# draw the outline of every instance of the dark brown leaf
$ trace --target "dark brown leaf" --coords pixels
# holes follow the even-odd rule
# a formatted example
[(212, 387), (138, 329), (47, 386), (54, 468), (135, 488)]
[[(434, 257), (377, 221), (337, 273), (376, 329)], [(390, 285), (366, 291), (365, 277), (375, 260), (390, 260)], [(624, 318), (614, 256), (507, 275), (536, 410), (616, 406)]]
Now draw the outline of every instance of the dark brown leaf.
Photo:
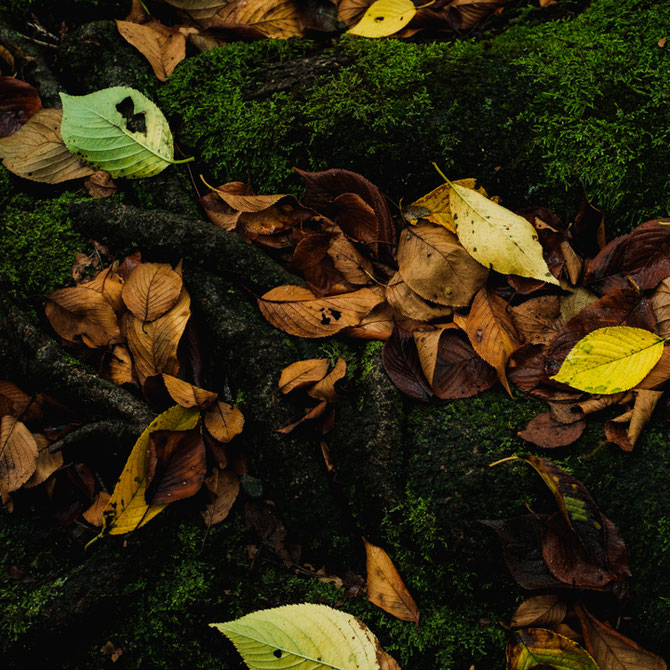
[(382, 359), (385, 370), (391, 379), (401, 392), (410, 397), (427, 402), (433, 394), (423, 374), (417, 349), (411, 334), (396, 325), (391, 335), (386, 341), (382, 353)]
[(571, 423), (563, 423), (556, 421), (550, 412), (546, 412), (537, 416), (531, 420), (523, 431), (518, 432), (518, 436), (527, 441), (540, 447), (547, 448), (553, 448), (567, 446), (579, 439), (586, 427), (586, 422), (583, 418)]
[(33, 86), (13, 77), (7, 76), (0, 76), (0, 137), (7, 137), (13, 134), (35, 114), (42, 106), (38, 92)]

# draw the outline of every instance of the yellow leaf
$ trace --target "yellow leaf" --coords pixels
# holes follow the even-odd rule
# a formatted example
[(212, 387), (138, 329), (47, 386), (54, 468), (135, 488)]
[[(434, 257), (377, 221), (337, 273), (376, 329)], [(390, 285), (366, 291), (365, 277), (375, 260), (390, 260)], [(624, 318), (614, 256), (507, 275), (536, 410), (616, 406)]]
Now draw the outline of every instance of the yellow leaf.
[(543, 252), (536, 230), (527, 220), (492, 201), (475, 191), (452, 182), (453, 193), (450, 197), (451, 212), (457, 227), (457, 234), (461, 243), (478, 262), (502, 274), (510, 274), (537, 279), (558, 286), (558, 281), (551, 273), (543, 257)]
[(124, 534), (132, 531), (148, 522), (165, 508), (165, 504), (149, 506), (145, 500), (145, 494), (147, 479), (147, 452), (151, 433), (159, 430), (182, 431), (192, 430), (198, 422), (199, 412), (197, 408), (184, 408), (180, 406), (173, 406), (155, 418), (144, 431), (135, 444), (111, 497), (103, 513), (103, 525), (100, 535), (109, 534)]
[(613, 394), (630, 389), (638, 385), (659, 360), (663, 352), (663, 339), (647, 330), (625, 326), (616, 326), (597, 329), (587, 335), (578, 342), (569, 353), (557, 375), (551, 377), (556, 381), (568, 384), (577, 389), (591, 393)]
[(527, 628), (516, 633), (515, 638), (507, 647), (507, 670), (530, 670), (538, 666), (548, 666), (560, 670), (598, 670), (598, 666), (590, 655), (572, 640), (544, 628)]
[(406, 26), (416, 14), (416, 8), (410, 0), (377, 0), (367, 10), (359, 22), (348, 31), (349, 34), (365, 37), (378, 38), (392, 35)]

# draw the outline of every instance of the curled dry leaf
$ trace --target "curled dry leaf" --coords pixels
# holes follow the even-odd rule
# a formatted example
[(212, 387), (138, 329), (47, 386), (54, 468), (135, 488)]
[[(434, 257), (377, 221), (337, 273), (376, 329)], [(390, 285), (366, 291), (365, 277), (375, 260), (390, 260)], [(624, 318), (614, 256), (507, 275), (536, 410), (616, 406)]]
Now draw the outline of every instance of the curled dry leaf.
[(162, 377), (166, 388), (170, 396), (175, 402), (183, 407), (196, 407), (202, 410), (207, 409), (217, 399), (217, 394), (200, 388), (166, 373), (162, 373)]
[(409, 319), (420, 321), (431, 321), (436, 319), (445, 318), (452, 314), (452, 309), (447, 306), (436, 304), (432, 304), (425, 300), (410, 288), (408, 284), (404, 281), (398, 272), (391, 279), (386, 289), (386, 299), (392, 308)]
[(36, 470), (39, 458), (37, 442), (26, 426), (15, 418), (10, 416), (3, 416), (0, 420), (0, 495), (4, 501), (9, 493), (18, 489), (32, 477)]
[(99, 491), (92, 505), (88, 509), (83, 512), (83, 518), (90, 524), (96, 527), (101, 527), (103, 523), (103, 512), (107, 505), (111, 496), (107, 491)]
[(123, 301), (134, 316), (143, 321), (152, 321), (161, 316), (175, 305), (181, 293), (183, 286), (182, 278), (168, 264), (152, 263), (142, 263), (135, 268), (124, 284), (122, 294)]
[(103, 294), (95, 290), (80, 285), (80, 286), (56, 290), (48, 295), (45, 307), (46, 315), (51, 325), (61, 338), (71, 342), (81, 341), (89, 347), (94, 348), (112, 344), (121, 340), (121, 334), (113, 307)]
[(17, 131), (42, 107), (40, 98), (36, 89), (29, 84), (14, 77), (6, 76), (0, 76), (0, 138), (9, 136)]
[(440, 226), (428, 223), (420, 223), (415, 226), (406, 228), (401, 234), (398, 248), (398, 263), (400, 275), (410, 288), (423, 298), (442, 305), (455, 306), (469, 306), (474, 295), (483, 287), (489, 271), (475, 260), (461, 245), (455, 235)]
[(204, 422), (207, 429), (214, 438), (220, 442), (226, 443), (231, 441), (234, 437), (242, 432), (244, 425), (244, 417), (242, 413), (239, 409), (221, 401), (219, 401), (206, 412)]
[(234, 503), (238, 496), (240, 487), (239, 479), (236, 474), (227, 470), (221, 471), (217, 469), (212, 475), (203, 481), (208, 490), (210, 495), (210, 502), (201, 513), (205, 522), (208, 527), (221, 522), (227, 517)]
[(329, 297), (317, 298), (310, 290), (297, 286), (282, 286), (271, 290), (257, 300), (263, 316), (274, 326), (290, 334), (302, 337), (318, 338), (334, 334), (346, 327), (357, 326), (366, 315), (377, 305), (384, 300), (374, 292), (366, 288), (353, 292)]
[(9, 137), (0, 140), (0, 156), (3, 160), (4, 167), (14, 174), (29, 180), (53, 184), (94, 174), (95, 169), (82, 165), (66, 147), (61, 135), (60, 129), (62, 118), (62, 111), (54, 109), (43, 109), (30, 118), (26, 124)]
[(311, 397), (333, 403), (338, 401), (340, 397), (335, 390), (335, 383), (343, 378), (346, 374), (347, 365), (345, 359), (339, 356), (332, 370), (322, 379), (316, 383), (313, 387), (308, 390), (308, 393)]
[(553, 448), (566, 446), (571, 444), (580, 438), (586, 427), (586, 422), (583, 418), (569, 423), (563, 423), (556, 420), (551, 412), (546, 412), (537, 416), (531, 420), (523, 431), (518, 432), (518, 436), (528, 442), (544, 448)]
[(420, 613), (415, 603), (388, 554), (381, 548), (370, 543), (363, 537), (367, 560), (366, 564), (367, 576), (366, 588), (368, 598), (371, 602), (400, 620), (407, 621), (412, 621), (418, 625)]
[(657, 287), (651, 298), (651, 302), (656, 320), (656, 331), (659, 336), (666, 338), (670, 337), (670, 276), (661, 282)]
[(39, 433), (33, 435), (38, 451), (38, 461), (35, 471), (30, 478), (24, 484), (24, 488), (31, 488), (44, 482), (63, 465), (63, 456), (62, 452), (50, 453), (49, 450), (50, 442), (45, 435)]
[(184, 35), (177, 30), (164, 26), (155, 20), (142, 24), (126, 21), (117, 20), (116, 25), (122, 37), (142, 53), (146, 57), (156, 76), (161, 81), (166, 81), (173, 72), (175, 68), (186, 56), (186, 40)]
[(372, 309), (360, 322), (357, 326), (347, 328), (342, 331), (342, 333), (351, 337), (363, 339), (386, 340), (391, 336), (395, 323), (393, 310), (388, 303), (383, 302)]
[(164, 0), (169, 4), (182, 10), (189, 16), (196, 20), (203, 20), (211, 17), (222, 7), (229, 4), (230, 0)]
[(532, 597), (524, 601), (517, 609), (510, 624), (511, 628), (539, 627), (550, 628), (562, 622), (567, 612), (567, 605), (559, 599), (559, 597), (553, 594), (546, 594)]
[(282, 370), (279, 382), (279, 388), (282, 394), (286, 394), (295, 389), (301, 388), (322, 380), (328, 372), (329, 364), (328, 359), (306, 359), (308, 360), (298, 361), (288, 366)]
[(644, 427), (651, 417), (654, 409), (663, 394), (663, 391), (643, 390), (634, 390), (633, 394), (635, 399), (632, 411), (626, 413), (608, 422), (605, 427), (605, 434), (609, 441), (614, 442), (625, 451), (632, 451), (639, 438)]

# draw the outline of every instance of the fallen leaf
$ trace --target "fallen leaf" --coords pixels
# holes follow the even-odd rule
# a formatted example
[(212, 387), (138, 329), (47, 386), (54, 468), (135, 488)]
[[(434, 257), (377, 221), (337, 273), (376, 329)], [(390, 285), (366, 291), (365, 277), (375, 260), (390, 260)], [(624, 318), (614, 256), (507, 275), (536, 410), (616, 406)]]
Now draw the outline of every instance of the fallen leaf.
[(318, 298), (309, 290), (298, 286), (279, 286), (258, 298), (258, 304), (263, 315), (273, 326), (293, 335), (312, 338), (323, 337), (334, 334), (346, 327), (355, 326), (377, 305), (384, 300), (369, 289), (363, 288), (351, 293), (328, 297)]
[(524, 430), (517, 433), (519, 437), (531, 443), (544, 448), (553, 448), (566, 446), (571, 444), (580, 438), (586, 427), (586, 421), (583, 419), (579, 419), (570, 423), (562, 423), (557, 421), (550, 412), (545, 412), (537, 416), (529, 422)]
[(113, 307), (103, 294), (94, 290), (81, 285), (80, 286), (56, 290), (46, 296), (45, 313), (51, 325), (58, 335), (65, 340), (72, 342), (80, 341), (90, 348), (102, 347), (121, 341), (121, 334)]
[(102, 170), (98, 170), (85, 180), (84, 185), (89, 195), (95, 198), (102, 199), (114, 195), (118, 189), (110, 174)]
[(279, 382), (279, 388), (282, 394), (286, 394), (295, 389), (301, 388), (322, 380), (328, 372), (329, 364), (328, 359), (307, 359), (291, 364), (282, 370)]
[(327, 254), (332, 259), (334, 267), (342, 274), (345, 280), (355, 285), (366, 285), (371, 283), (374, 276), (374, 269), (369, 259), (365, 258), (347, 238), (344, 234), (340, 233), (332, 238), (328, 247)]
[(433, 393), (423, 374), (420, 359), (412, 335), (396, 325), (391, 336), (386, 340), (382, 353), (382, 362), (389, 377), (402, 393), (412, 398), (428, 402)]
[(670, 337), (670, 276), (659, 284), (651, 297), (651, 302), (656, 320), (656, 331), (659, 336), (666, 338)]
[(350, 337), (364, 339), (383, 340), (387, 340), (391, 335), (396, 322), (395, 316), (393, 310), (388, 303), (382, 302), (371, 310), (366, 316), (364, 316), (358, 325), (344, 329), (341, 333)]
[(220, 442), (227, 443), (231, 441), (234, 437), (242, 432), (244, 425), (244, 417), (242, 413), (239, 409), (224, 402), (219, 401), (206, 412), (204, 420), (205, 426), (212, 436)]
[(162, 372), (162, 377), (166, 388), (171, 397), (175, 402), (183, 407), (196, 407), (202, 410), (206, 409), (211, 406), (218, 396), (215, 392), (208, 391), (168, 374)]
[(203, 20), (211, 17), (222, 7), (229, 4), (230, 0), (164, 0), (169, 4), (182, 10), (187, 13), (190, 17), (196, 20)]
[(122, 298), (127, 307), (136, 318), (145, 321), (152, 321), (164, 314), (175, 305), (181, 293), (183, 285), (182, 279), (168, 264), (154, 263), (142, 263), (133, 270), (123, 285)]
[(97, 495), (92, 505), (88, 509), (83, 512), (83, 518), (90, 524), (96, 527), (101, 527), (103, 523), (103, 512), (111, 497), (109, 493), (105, 491), (100, 491)]
[(664, 660), (641, 647), (637, 644), (609, 626), (595, 618), (581, 604), (576, 604), (575, 609), (581, 624), (586, 648), (593, 657), (601, 670), (666, 670), (667, 666)]
[(337, 5), (338, 19), (342, 22), (349, 26), (355, 25), (365, 13), (374, 0), (338, 0)]
[(38, 91), (31, 85), (14, 77), (6, 76), (0, 76), (0, 138), (10, 136), (21, 128), (42, 106)]
[(54, 109), (43, 109), (30, 118), (20, 129), (9, 137), (0, 139), (0, 156), (3, 160), (4, 167), (14, 174), (29, 180), (53, 184), (89, 176), (96, 171), (92, 168), (84, 165), (68, 150), (61, 136), (62, 111)]
[(41, 433), (32, 434), (38, 450), (38, 459), (36, 469), (30, 478), (23, 484), (24, 488), (31, 488), (37, 486), (45, 481), (63, 465), (63, 456), (62, 452), (50, 453), (49, 448), (51, 442)]
[(122, 299), (122, 291), (124, 284), (124, 280), (111, 266), (98, 273), (96, 277), (90, 281), (80, 283), (81, 287), (93, 290), (102, 294), (112, 306), (116, 313), (120, 314), (126, 310), (125, 304)]
[(388, 554), (381, 548), (370, 543), (363, 537), (367, 560), (366, 564), (367, 576), (366, 588), (368, 598), (371, 602), (400, 620), (412, 621), (418, 626), (420, 613), (415, 603)]
[(0, 380), (0, 400), (7, 404), (7, 408), (3, 413), (10, 414), (16, 418), (28, 420), (29, 421), (40, 417), (39, 406), (35, 401), (36, 397), (25, 393), (10, 381)]
[(346, 374), (347, 365), (345, 359), (339, 356), (332, 370), (326, 376), (311, 387), (307, 392), (309, 396), (332, 403), (337, 402), (340, 398), (335, 389), (335, 383), (343, 378)]
[(425, 300), (410, 288), (408, 284), (403, 280), (399, 273), (396, 273), (389, 282), (386, 288), (386, 299), (392, 308), (406, 317), (412, 319), (419, 321), (430, 321), (443, 318), (448, 317), (453, 313), (450, 307), (429, 302)]
[(549, 295), (532, 298), (515, 307), (511, 307), (510, 314), (518, 333), (524, 341), (533, 344), (548, 344), (564, 325), (563, 318), (560, 309), (559, 296)]
[(400, 275), (412, 290), (425, 299), (443, 305), (464, 307), (470, 305), (473, 297), (484, 285), (489, 271), (477, 262), (459, 243), (455, 235), (442, 227), (429, 223), (420, 223), (415, 226), (406, 228), (401, 234), (398, 248), (398, 263)]
[(114, 346), (107, 360), (107, 375), (111, 381), (118, 385), (129, 383), (137, 383), (134, 373), (133, 363), (128, 348), (122, 344)]
[(528, 628), (517, 632), (507, 648), (507, 670), (530, 670), (539, 666), (545, 666), (559, 670), (599, 670), (595, 661), (588, 653), (573, 641), (552, 631), (541, 628)]
[(552, 594), (533, 596), (521, 603), (514, 614), (510, 626), (514, 628), (537, 627), (552, 627), (562, 622), (567, 612), (567, 605), (560, 600), (558, 596)]
[(323, 400), (319, 404), (312, 408), (307, 408), (303, 417), (293, 423), (278, 429), (277, 432), (284, 434), (289, 434), (299, 425), (308, 420), (311, 420), (319, 418), (324, 414), (328, 406), (327, 401)]
[(234, 503), (238, 496), (240, 487), (239, 479), (235, 473), (227, 470), (221, 471), (216, 469), (212, 475), (203, 481), (208, 490), (210, 495), (210, 502), (201, 513), (206, 524), (209, 527), (222, 521), (227, 517)]
[(31, 478), (37, 469), (39, 457), (37, 442), (26, 426), (15, 418), (10, 416), (3, 416), (0, 420), (0, 495), (4, 501), (10, 493), (17, 490)]
[(175, 68), (186, 56), (186, 38), (181, 32), (164, 26), (155, 20), (142, 24), (126, 21), (116, 20), (116, 24), (120, 34), (128, 42), (142, 53), (146, 57), (156, 76), (161, 81), (167, 81)]
[(229, 24), (237, 24), (254, 29), (263, 35), (270, 38), (286, 38), (303, 36), (303, 31), (300, 19), (300, 13), (296, 0), (235, 0), (216, 12), (222, 22)]
[(453, 195), (449, 196), (453, 219), (457, 226), (457, 234), (461, 243), (474, 258), (485, 267), (490, 268), (502, 274), (512, 274), (536, 279), (552, 284), (558, 285), (558, 281), (551, 273), (543, 257), (543, 253), (536, 230), (527, 220), (500, 206), (474, 190), (452, 183)]
[[(625, 451), (632, 451), (644, 427), (651, 417), (653, 411), (663, 394), (663, 391), (643, 390), (634, 390), (633, 394), (635, 399), (632, 411), (605, 424), (605, 434), (609, 441), (616, 443)], [(624, 423), (629, 423), (627, 428)]]
[(348, 30), (349, 34), (363, 37), (376, 38), (385, 37), (398, 32), (408, 24), (416, 13), (416, 8), (410, 0), (376, 0), (366, 11), (358, 23)]

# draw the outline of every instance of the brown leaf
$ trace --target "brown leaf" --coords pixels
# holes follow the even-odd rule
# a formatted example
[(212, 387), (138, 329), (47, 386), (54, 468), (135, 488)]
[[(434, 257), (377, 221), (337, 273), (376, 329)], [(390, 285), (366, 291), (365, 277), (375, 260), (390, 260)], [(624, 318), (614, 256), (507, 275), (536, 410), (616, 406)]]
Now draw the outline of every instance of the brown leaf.
[(447, 306), (430, 303), (414, 292), (402, 278), (399, 273), (396, 273), (389, 282), (386, 289), (386, 298), (390, 306), (395, 310), (410, 319), (421, 321), (428, 321), (445, 318), (452, 314), (452, 309)]
[(175, 402), (183, 407), (197, 407), (202, 410), (208, 409), (217, 398), (217, 394), (213, 392), (205, 390), (171, 375), (162, 372), (162, 377), (166, 388), (170, 396)]
[[(633, 390), (635, 400), (632, 411), (607, 422), (605, 426), (605, 434), (609, 441), (616, 443), (625, 451), (632, 451), (644, 427), (651, 417), (654, 409), (663, 394), (663, 391), (643, 390)], [(625, 422), (629, 422), (629, 427), (624, 426)]]
[(136, 267), (124, 284), (122, 294), (123, 301), (135, 317), (143, 321), (152, 321), (166, 313), (178, 300), (182, 290), (183, 284), (181, 277), (167, 264), (153, 263), (143, 263)]
[(3, 160), (4, 167), (14, 174), (29, 180), (53, 184), (94, 174), (95, 169), (82, 165), (66, 147), (61, 137), (60, 128), (63, 111), (54, 109), (43, 109), (30, 118), (26, 124), (8, 138), (0, 139), (0, 156)]
[(363, 339), (382, 340), (386, 340), (391, 336), (395, 323), (393, 310), (387, 302), (382, 302), (371, 310), (360, 322), (357, 326), (347, 328), (340, 332), (346, 336)]
[(522, 344), (513, 321), (507, 304), (503, 299), (483, 288), (476, 295), (467, 319), (466, 330), (469, 339), (474, 349), (484, 360), (495, 368), (502, 384), (511, 396), (511, 391), (506, 375), (505, 369), (510, 356)]
[(9, 493), (18, 489), (30, 479), (35, 472), (38, 464), (38, 447), (35, 439), (26, 426), (15, 418), (10, 416), (3, 416), (0, 420), (0, 495), (4, 501)]
[(103, 294), (95, 290), (80, 285), (76, 287), (66, 288), (57, 290), (46, 296), (45, 313), (51, 325), (61, 338), (71, 342), (81, 341), (91, 348), (101, 347), (121, 341), (121, 334), (113, 307)]
[(158, 430), (150, 434), (147, 455), (147, 479), (145, 495), (146, 504), (151, 506), (165, 504), (193, 496), (201, 487), (204, 480), (206, 471), (205, 448), (202, 436), (198, 430), (180, 431)]
[(63, 455), (60, 451), (53, 454), (49, 452), (49, 447), (51, 443), (44, 434), (32, 434), (38, 449), (38, 460), (36, 469), (30, 478), (24, 483), (24, 488), (31, 488), (40, 484), (47, 480), (51, 475), (63, 465)]
[(98, 170), (85, 180), (84, 185), (86, 188), (89, 195), (94, 198), (103, 199), (114, 195), (118, 189), (110, 174), (102, 170)]
[(303, 35), (299, 9), (295, 0), (233, 0), (217, 12), (217, 17), (225, 24), (240, 25), (252, 28), (260, 32), (264, 36), (272, 38), (288, 38)]
[(366, 288), (353, 292), (329, 297), (317, 298), (310, 290), (295, 286), (280, 286), (266, 293), (257, 300), (263, 316), (274, 326), (290, 334), (310, 338), (323, 337), (334, 334), (346, 327), (357, 326), (365, 316), (377, 305), (384, 300), (375, 293)]
[(454, 0), (450, 5), (450, 9), (458, 11), (460, 21), (459, 30), (468, 30), (476, 26), (492, 13), (501, 8), (509, 0)]
[(660, 359), (648, 374), (640, 383), (637, 388), (644, 389), (658, 389), (670, 379), (670, 347), (665, 347)]
[(35, 398), (24, 392), (11, 382), (4, 380), (0, 380), (0, 400), (4, 400), (3, 404), (8, 404), (9, 408), (4, 413), (10, 414), (16, 418), (30, 420), (39, 418), (40, 413), (38, 404), (34, 402)]
[(398, 263), (400, 275), (410, 288), (423, 298), (442, 305), (455, 306), (469, 306), (474, 295), (483, 287), (488, 275), (488, 269), (479, 264), (460, 244), (457, 237), (441, 226), (429, 223), (420, 223), (415, 226), (408, 227), (401, 233), (398, 249)]
[(367, 576), (367, 596), (371, 602), (400, 620), (413, 622), (418, 625), (420, 614), (418, 608), (387, 553), (381, 548), (370, 543), (363, 537), (367, 560), (366, 564)]
[(234, 503), (238, 496), (240, 487), (239, 478), (233, 472), (226, 470), (225, 471), (215, 470), (212, 475), (203, 481), (208, 490), (210, 495), (210, 502), (201, 513), (206, 524), (209, 527), (222, 521), (227, 517)]
[(275, 431), (284, 434), (289, 434), (299, 425), (308, 420), (311, 420), (319, 418), (323, 415), (329, 404), (324, 400), (313, 408), (307, 408), (303, 417), (293, 423), (278, 429)]
[(167, 80), (173, 72), (176, 66), (186, 57), (186, 38), (181, 32), (164, 26), (155, 20), (142, 24), (126, 21), (116, 20), (116, 25), (122, 37), (145, 56), (158, 79), (163, 82)]
[(667, 277), (660, 283), (651, 297), (652, 306), (656, 319), (656, 331), (659, 336), (666, 338), (670, 337), (670, 277)]
[(337, 5), (338, 19), (343, 22), (349, 27), (355, 25), (362, 17), (367, 9), (372, 3), (375, 0), (338, 0)]
[(563, 621), (567, 612), (567, 606), (556, 595), (550, 594), (531, 597), (524, 601), (517, 609), (510, 624), (511, 628), (538, 627), (543, 627), (550, 628)]
[(125, 316), (126, 332), (128, 340), (128, 345), (133, 357), (136, 372), (142, 385), (147, 377), (163, 372), (174, 375), (178, 372), (179, 366), (177, 355), (178, 345), (190, 316), (190, 298), (186, 290), (184, 288), (177, 302), (167, 313), (151, 322), (144, 322), (128, 312)]
[(132, 359), (128, 348), (122, 344), (114, 346), (107, 360), (107, 366), (106, 373), (110, 380), (119, 386), (128, 383), (136, 384), (137, 380), (134, 374)]
[(663, 659), (644, 649), (634, 642), (609, 626), (595, 618), (582, 605), (576, 604), (575, 609), (581, 623), (586, 648), (593, 657), (601, 670), (667, 670), (667, 665)]
[(101, 527), (103, 523), (103, 512), (109, 501), (112, 496), (106, 491), (99, 491), (92, 505), (82, 513), (83, 518), (90, 524), (96, 527)]
[(340, 233), (331, 239), (327, 252), (328, 256), (332, 259), (334, 267), (342, 274), (346, 281), (354, 285), (366, 285), (372, 283), (374, 274), (374, 269), (371, 262), (361, 254), (351, 242), (346, 238), (344, 234)]
[(242, 432), (244, 425), (244, 417), (241, 411), (237, 408), (220, 401), (209, 409), (205, 415), (205, 426), (212, 436), (220, 442), (227, 443), (231, 441), (234, 437)]
[(90, 281), (79, 284), (84, 288), (94, 290), (102, 294), (112, 306), (115, 312), (119, 314), (126, 310), (122, 298), (122, 290), (124, 285), (124, 281), (122, 277), (110, 267), (99, 272), (97, 276)]
[(428, 402), (433, 393), (423, 374), (418, 352), (412, 335), (396, 325), (391, 336), (386, 341), (382, 353), (382, 361), (387, 374), (400, 391), (409, 397)]
[(25, 82), (10, 76), (0, 76), (0, 138), (10, 136), (21, 128), (42, 106), (38, 92), (34, 87)]
[(328, 374), (329, 363), (328, 359), (307, 359), (292, 364), (283, 369), (281, 375), (279, 382), (279, 388), (282, 394), (286, 394), (295, 389), (304, 387), (321, 380)]
[(511, 316), (518, 332), (525, 342), (533, 344), (548, 344), (564, 324), (561, 314), (558, 296), (549, 295), (529, 299), (520, 305), (511, 308)]
[(529, 422), (523, 431), (518, 432), (519, 437), (531, 443), (544, 448), (553, 448), (566, 446), (571, 444), (580, 438), (586, 427), (586, 421), (583, 419), (579, 419), (571, 423), (562, 423), (557, 421), (550, 412), (545, 412), (537, 416)]
[(308, 392), (311, 397), (333, 403), (338, 401), (340, 397), (335, 390), (335, 383), (343, 378), (346, 374), (347, 365), (345, 359), (339, 356), (332, 371), (314, 385)]

